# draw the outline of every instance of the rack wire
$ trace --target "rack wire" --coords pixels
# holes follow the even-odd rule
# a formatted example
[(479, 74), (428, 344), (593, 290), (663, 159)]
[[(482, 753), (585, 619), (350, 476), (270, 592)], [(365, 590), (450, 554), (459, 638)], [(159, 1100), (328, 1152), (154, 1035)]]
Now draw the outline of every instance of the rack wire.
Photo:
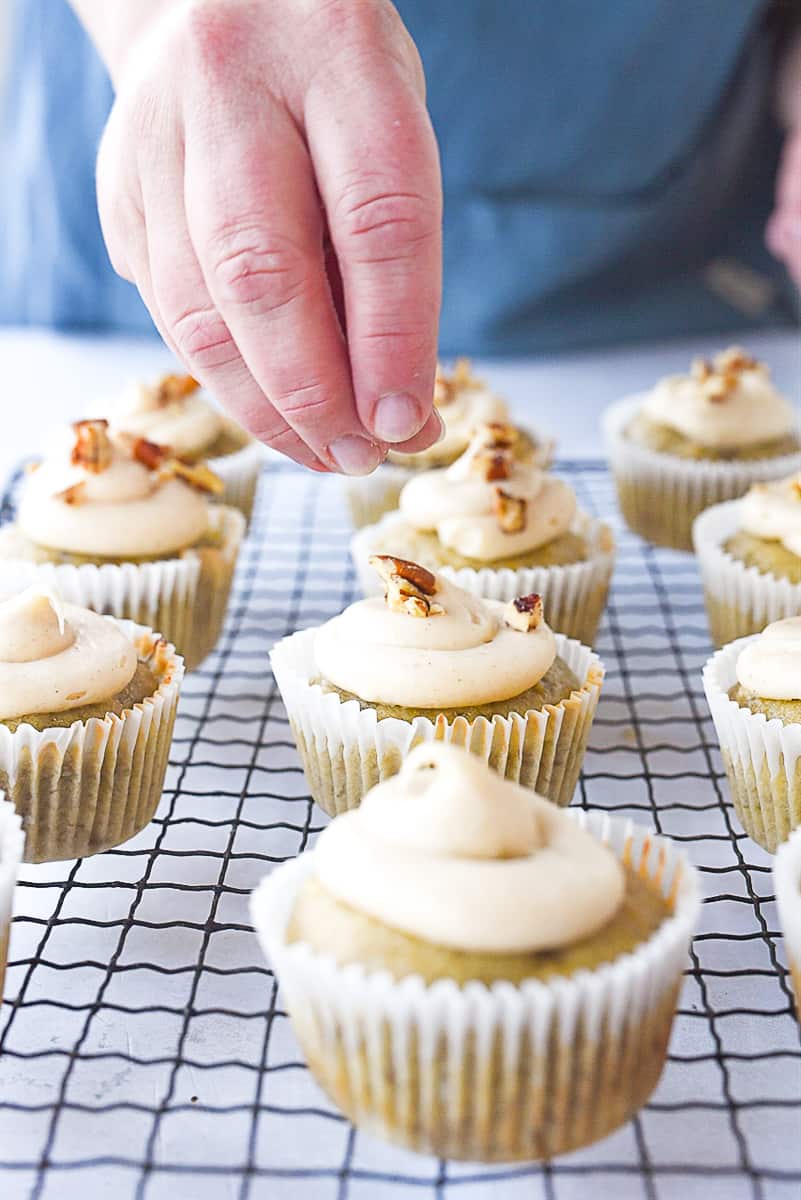
[[(0, 1016), (0, 1195), (5, 1200), (113, 1196), (128, 1200), (514, 1200), (677, 1200), (796, 1200), (801, 1192), (801, 1049), (772, 891), (769, 857), (745, 836), (733, 815), (699, 676), (710, 646), (693, 558), (647, 546), (616, 523), (612, 481), (601, 462), (561, 462), (558, 468), (577, 489), (582, 506), (615, 522), (620, 554), (598, 648), (607, 666), (606, 682), (575, 802), (627, 815), (683, 842), (702, 874), (706, 893), (702, 924), (691, 955), (666, 1069), (652, 1100), (631, 1123), (602, 1142), (545, 1165), (498, 1167), (437, 1161), (390, 1147), (352, 1128), (315, 1084), (303, 1063), (273, 977), (248, 923), (247, 894), (272, 865), (309, 847), (325, 821), (308, 794), (266, 655), (276, 638), (333, 615), (353, 598), (355, 584), (347, 552), (349, 530), (338, 484), (278, 463), (267, 468), (249, 538), (243, 550), (224, 636), (214, 654), (186, 681), (163, 799), (152, 825), (125, 846), (83, 861), (24, 868), (18, 890), (6, 992)], [(13, 486), (4, 495), (1, 517), (13, 510)]]

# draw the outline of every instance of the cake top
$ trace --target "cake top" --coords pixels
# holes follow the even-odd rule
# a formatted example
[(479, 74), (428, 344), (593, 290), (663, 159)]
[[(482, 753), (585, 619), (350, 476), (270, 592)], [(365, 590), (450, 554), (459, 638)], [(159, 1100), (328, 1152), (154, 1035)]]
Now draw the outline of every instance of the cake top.
[(442, 545), (466, 557), (488, 562), (534, 550), (569, 530), (576, 512), (576, 497), (569, 485), (532, 464), (519, 462), (514, 453), (519, 434), (513, 426), (498, 421), (478, 426), (466, 451), (448, 469), (427, 471), (411, 478), (401, 492), (399, 507), (405, 518), (418, 530), (435, 530)]
[(792, 617), (772, 622), (759, 635), (746, 646), (738, 656), (736, 667), (737, 680), (746, 691), (763, 699), (786, 700), (801, 700), (801, 617)]
[(738, 347), (731, 347), (709, 360), (695, 359), (689, 374), (668, 376), (657, 384), (644, 401), (643, 412), (652, 421), (672, 429), (699, 445), (717, 449), (735, 449), (779, 439), (792, 432), (796, 419), (792, 405), (772, 384), (767, 366), (751, 357)]
[(476, 427), (482, 423), (508, 420), (508, 407), (506, 401), (491, 391), (486, 383), (473, 375), (469, 360), (459, 359), (450, 373), (438, 364), (435, 384), (434, 404), (444, 424), (444, 434), (440, 441), (426, 450), (410, 455), (394, 452), (389, 455), (390, 461), (403, 464), (412, 463), (417, 465), (453, 460), (466, 449)]
[(314, 853), (318, 880), (330, 894), (362, 913), (429, 943), (464, 951), (505, 954), (561, 949), (593, 934), (609, 922), (621, 904), (625, 887), (622, 867), (612, 851), (580, 827), (565, 812), (537, 794), (502, 778), (473, 754), (439, 743), (418, 746), (406, 759), (399, 774), (368, 792), (359, 808), (337, 817), (319, 838)]
[(167, 374), (153, 384), (134, 383), (114, 404), (110, 414), (110, 423), (114, 430), (144, 437), (171, 449), (176, 456), (200, 455), (223, 433), (224, 417), (202, 391), (199, 383), (188, 375)]
[(209, 495), (220, 493), (222, 482), (204, 465), (187, 466), (165, 448), (140, 437), (111, 433), (105, 419), (76, 422), (61, 448), (30, 474), (21, 498), (17, 521), (22, 533), (41, 546), (80, 555), (115, 558), (156, 557), (176, 552), (196, 542), (207, 531)]
[(64, 712), (103, 701), (120, 692), (132, 679), (137, 667), (137, 654), (133, 645), (113, 621), (81, 607), (64, 604), (54, 590), (37, 585), (0, 602), (0, 720), (8, 720), (31, 714)]
[(741, 530), (756, 537), (768, 540), (778, 540), (793, 554), (801, 556), (801, 473), (796, 473), (781, 480), (753, 485), (741, 502), (740, 511)]
[(514, 697), (538, 683), (557, 657), (555, 637), (544, 619), (540, 596), (521, 597), (510, 604), (475, 597), (448, 580), (410, 561), (378, 554), (369, 560), (384, 582), (385, 595), (359, 601), (321, 627), (316, 636), (315, 655), (319, 672), (334, 685), (369, 702), (417, 708), (452, 708), (490, 703)]

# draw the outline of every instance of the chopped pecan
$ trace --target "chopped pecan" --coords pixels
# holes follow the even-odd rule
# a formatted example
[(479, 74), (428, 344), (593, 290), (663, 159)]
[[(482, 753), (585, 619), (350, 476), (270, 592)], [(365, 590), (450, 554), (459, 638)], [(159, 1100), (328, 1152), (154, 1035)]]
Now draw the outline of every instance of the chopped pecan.
[(430, 599), (437, 592), (437, 580), (433, 573), (416, 563), (387, 555), (372, 555), (369, 560), (370, 565), (377, 571), (385, 585), (385, 599), (390, 610), (421, 618), (441, 615), (444, 611), (443, 607)]
[(86, 420), (77, 422), (72, 426), (77, 438), (71, 453), (72, 465), (79, 466), (92, 473), (100, 473), (112, 465), (113, 449), (108, 433), (108, 422), (104, 419)]
[(737, 386), (738, 381), (736, 375), (729, 373), (722, 374), (712, 374), (701, 384), (704, 397), (712, 403), (723, 403)]
[(475, 453), (470, 461), (470, 471), (489, 483), (509, 479), (512, 473), (514, 464), (511, 455), (504, 451), (486, 447), (480, 449)]
[(177, 400), (183, 399), (197, 391), (201, 384), (190, 375), (167, 374), (163, 377), (155, 387), (155, 399), (158, 406), (163, 407)]
[(221, 495), (226, 487), (223, 480), (218, 476), (205, 464), (199, 463), (192, 465), (175, 458), (165, 459), (160, 469), (163, 478), (175, 477), (180, 479), (199, 491), (215, 495)]
[(543, 604), (540, 594), (533, 593), (526, 596), (516, 598), (507, 605), (504, 611), (504, 618), (507, 625), (516, 630), (523, 632), (528, 632), (537, 628), (543, 622)]
[(520, 532), (526, 528), (527, 510), (527, 500), (514, 496), (498, 486), (495, 491), (493, 510), (502, 532), (509, 534)]
[(796, 499), (801, 500), (801, 474), (798, 474), (792, 482), (792, 489), (794, 493)]
[(143, 437), (136, 437), (131, 444), (131, 453), (133, 458), (151, 471), (160, 468), (170, 454), (169, 448), (162, 446)]
[(452, 403), (459, 391), (478, 385), (479, 381), (472, 375), (470, 360), (466, 358), (459, 358), (455, 364), (453, 370), (449, 376), (438, 364), (436, 374), (434, 396), (434, 402), (437, 407), (443, 407)]
[(497, 421), (499, 422), (487, 422), (479, 428), (478, 434), (482, 436), (484, 445), (490, 448), (502, 450), (510, 450), (518, 443), (520, 436), (519, 430), (509, 423)]
[(77, 505), (83, 501), (85, 484), (83, 482), (79, 482), (54, 495), (55, 499), (59, 500), (69, 505)]
[(714, 361), (716, 371), (723, 374), (731, 373), (738, 374), (745, 370), (752, 370), (759, 366), (756, 359), (749, 355), (740, 347), (732, 346), (716, 355)]

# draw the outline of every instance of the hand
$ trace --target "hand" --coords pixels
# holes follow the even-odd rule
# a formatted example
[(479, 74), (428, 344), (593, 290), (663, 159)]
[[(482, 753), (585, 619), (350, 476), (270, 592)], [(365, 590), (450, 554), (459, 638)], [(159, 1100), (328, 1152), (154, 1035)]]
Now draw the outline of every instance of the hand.
[(101, 145), (97, 171), (99, 206), (104, 234), (115, 270), (137, 285), (164, 339), (187, 366), (253, 434), (290, 457), (316, 469), (365, 474), (383, 460), (389, 443), (405, 451), (421, 450), (434, 442), (442, 426), (432, 406), (441, 284), (441, 190), (436, 144), (425, 108), (423, 75), (417, 53), (390, 0), (149, 0), (156, 16), (110, 66), (118, 93)]
[(788, 131), (785, 138), (777, 179), (775, 205), (766, 229), (766, 242), (773, 255), (783, 262), (796, 284), (801, 288), (801, 124), (797, 124)]

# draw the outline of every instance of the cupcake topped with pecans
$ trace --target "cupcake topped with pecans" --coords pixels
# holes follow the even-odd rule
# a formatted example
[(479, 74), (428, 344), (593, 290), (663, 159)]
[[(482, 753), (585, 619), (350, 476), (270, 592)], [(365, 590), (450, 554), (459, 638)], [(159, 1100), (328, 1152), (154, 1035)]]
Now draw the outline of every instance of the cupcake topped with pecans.
[(189, 375), (167, 374), (153, 384), (135, 383), (112, 405), (107, 415), (112, 431), (143, 438), (169, 448), (172, 455), (190, 465), (204, 461), (208, 462), (221, 479), (219, 494), (223, 502), (240, 508), (246, 516), (250, 516), (264, 448), (233, 420), (213, 404), (198, 382)]

